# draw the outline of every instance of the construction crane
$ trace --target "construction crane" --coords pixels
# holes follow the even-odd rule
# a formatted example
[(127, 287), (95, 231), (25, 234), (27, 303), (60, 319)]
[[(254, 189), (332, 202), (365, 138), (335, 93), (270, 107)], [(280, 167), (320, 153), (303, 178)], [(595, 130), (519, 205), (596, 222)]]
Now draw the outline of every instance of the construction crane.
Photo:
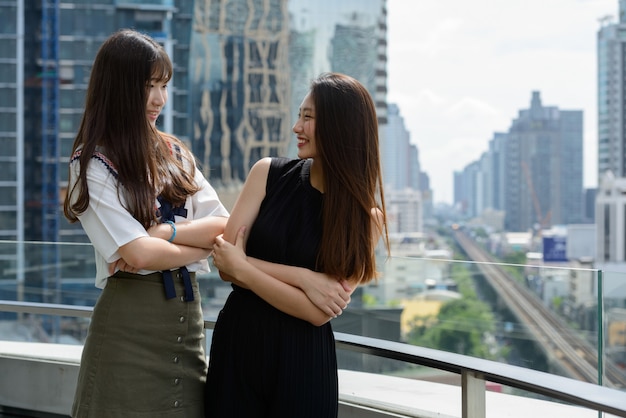
[(614, 17), (611, 15), (606, 15), (597, 19), (602, 27), (604, 27), (613, 23), (613, 21)]
[(550, 225), (549, 224), (551, 214), (551, 210), (548, 211), (545, 217), (543, 216), (539, 200), (534, 189), (531, 173), (529, 168), (525, 161), (521, 161), (521, 165), (524, 173), (527, 186), (529, 190), (533, 204), (535, 212), (536, 217), (541, 229), (543, 229)]

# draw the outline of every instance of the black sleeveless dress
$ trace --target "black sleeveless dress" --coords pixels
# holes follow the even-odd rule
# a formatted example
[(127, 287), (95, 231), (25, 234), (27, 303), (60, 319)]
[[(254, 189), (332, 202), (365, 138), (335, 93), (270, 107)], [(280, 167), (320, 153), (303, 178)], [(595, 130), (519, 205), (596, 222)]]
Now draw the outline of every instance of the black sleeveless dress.
[[(330, 322), (319, 327), (281, 312), (248, 290), (233, 285), (233, 290), (218, 317), (211, 346), (207, 381), (205, 410), (207, 417), (325, 418), (337, 416), (338, 397), (337, 367), (334, 336)], [(249, 230), (246, 252), (249, 256), (273, 262), (298, 266), (314, 270), (321, 234), (321, 211), (323, 195), (311, 186), (309, 177), (311, 160), (294, 160), (275, 158), (272, 162), (267, 180), (266, 195), (254, 224)]]

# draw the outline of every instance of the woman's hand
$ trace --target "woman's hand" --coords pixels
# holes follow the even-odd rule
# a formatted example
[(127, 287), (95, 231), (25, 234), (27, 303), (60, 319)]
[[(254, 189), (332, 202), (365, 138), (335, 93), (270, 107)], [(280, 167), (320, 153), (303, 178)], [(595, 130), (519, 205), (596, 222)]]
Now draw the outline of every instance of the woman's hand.
[(121, 258), (112, 263), (109, 263), (108, 267), (109, 275), (113, 275), (116, 271), (121, 271), (129, 273), (135, 273), (139, 270), (127, 263), (124, 259)]
[(243, 246), (245, 241), (244, 237), (245, 233), (245, 225), (238, 230), (234, 245), (225, 240), (222, 235), (218, 235), (215, 240), (212, 253), (213, 255), (213, 264), (222, 272), (237, 279), (236, 269), (248, 261)]
[(347, 307), (351, 300), (350, 294), (352, 293), (352, 289), (349, 283), (345, 280), (339, 280), (324, 273), (314, 272), (310, 270), (305, 270), (305, 276), (301, 282), (301, 288), (305, 293), (312, 303), (329, 316), (334, 317), (340, 315)]

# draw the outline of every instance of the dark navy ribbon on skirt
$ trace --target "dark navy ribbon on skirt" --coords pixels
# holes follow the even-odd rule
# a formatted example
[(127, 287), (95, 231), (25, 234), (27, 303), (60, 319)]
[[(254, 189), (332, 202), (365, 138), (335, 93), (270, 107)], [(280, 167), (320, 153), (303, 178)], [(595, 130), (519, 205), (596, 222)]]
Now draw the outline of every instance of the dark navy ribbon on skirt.
[[(172, 221), (170, 222), (175, 222), (175, 215), (187, 218), (187, 209), (184, 208), (184, 205), (175, 207), (163, 197), (159, 196), (158, 199), (161, 205), (157, 214), (161, 219), (161, 222)], [(174, 285), (174, 281), (172, 271), (168, 270), (163, 270), (162, 273), (166, 299), (171, 299), (176, 297), (176, 293)], [(178, 273), (182, 276), (183, 283), (185, 288), (185, 301), (193, 301), (194, 299), (192, 285), (188, 269), (184, 266), (178, 269)]]
[[(177, 275), (182, 278), (185, 290), (184, 300), (188, 302), (194, 300), (193, 290), (191, 280), (188, 269), (184, 266), (178, 269)], [(171, 270), (167, 270), (162, 271), (164, 288), (165, 290), (166, 299), (171, 299), (176, 297), (176, 293), (174, 283), (174, 278)]]

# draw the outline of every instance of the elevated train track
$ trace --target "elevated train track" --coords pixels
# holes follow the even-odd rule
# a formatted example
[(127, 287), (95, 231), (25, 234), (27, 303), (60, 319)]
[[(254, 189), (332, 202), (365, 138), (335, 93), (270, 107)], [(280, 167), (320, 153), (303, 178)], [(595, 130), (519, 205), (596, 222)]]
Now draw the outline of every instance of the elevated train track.
[[(598, 383), (598, 356), (597, 349), (590, 344), (587, 340), (575, 332), (560, 318), (547, 308), (537, 296), (510, 276), (501, 265), (497, 264), (491, 255), (480, 247), (461, 230), (457, 230), (453, 232), (456, 241), (470, 259), (477, 263), (478, 268), (501, 298), (505, 301), (506, 305), (545, 350), (551, 361), (572, 378), (593, 383)], [(604, 369), (603, 386), (626, 389), (626, 372), (607, 359), (604, 363)]]

